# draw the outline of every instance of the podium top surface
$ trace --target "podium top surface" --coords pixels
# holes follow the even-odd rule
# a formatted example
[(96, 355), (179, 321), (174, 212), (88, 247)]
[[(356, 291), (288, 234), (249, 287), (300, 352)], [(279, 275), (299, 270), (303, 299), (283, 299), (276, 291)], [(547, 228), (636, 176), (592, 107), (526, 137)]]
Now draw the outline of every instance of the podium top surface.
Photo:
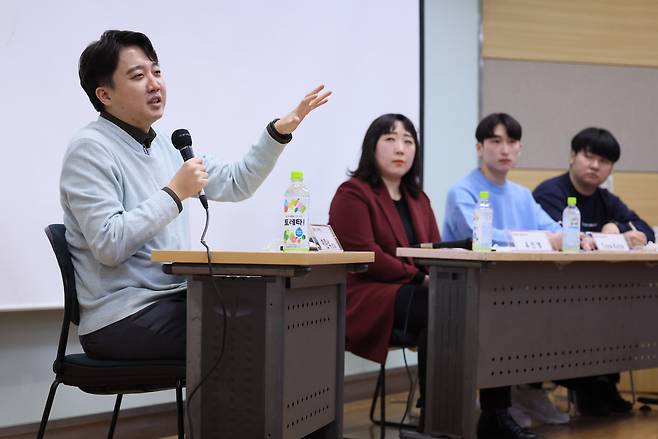
[(397, 248), (397, 256), (424, 259), (431, 259), (451, 261), (496, 262), (592, 262), (596, 261), (615, 262), (643, 261), (648, 262), (658, 262), (658, 251), (628, 251), (624, 252), (598, 251), (571, 253), (553, 251), (549, 252), (528, 252), (506, 251), (477, 252), (461, 249), (432, 249), (410, 248)]
[[(245, 265), (270, 265), (301, 266), (326, 265), (349, 264), (361, 264), (374, 262), (374, 252), (285, 252), (247, 251), (211, 251), (211, 262), (218, 264)], [(151, 254), (151, 261), (164, 263), (207, 264), (207, 253), (202, 251), (155, 250)]]

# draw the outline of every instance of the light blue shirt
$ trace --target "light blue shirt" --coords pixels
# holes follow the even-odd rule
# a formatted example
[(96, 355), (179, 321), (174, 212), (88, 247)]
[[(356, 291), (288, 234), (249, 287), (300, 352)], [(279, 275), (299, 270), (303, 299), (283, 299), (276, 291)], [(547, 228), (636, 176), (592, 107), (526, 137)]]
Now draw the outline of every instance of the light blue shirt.
[(501, 186), (487, 180), (479, 169), (475, 169), (450, 188), (447, 197), (445, 209), (445, 219), (441, 233), (443, 240), (458, 240), (467, 238), (472, 236), (474, 210), (478, 205), (480, 191), (488, 191), (490, 204), (493, 211), (493, 243), (500, 245), (511, 245), (511, 240), (507, 231), (512, 230), (543, 230), (551, 232), (557, 232), (561, 230), (561, 226), (549, 216), (534, 199), (528, 189), (507, 179)]
[[(164, 274), (161, 265), (150, 260), (152, 249), (190, 249), (187, 209), (180, 213), (174, 199), (163, 190), (183, 163), (181, 156), (166, 136), (157, 134), (147, 155), (140, 144), (120, 127), (100, 117), (74, 135), (64, 158), (60, 183), (60, 190), (67, 240), (73, 261), (80, 312), (79, 335), (95, 331), (126, 317), (164, 297), (185, 289), (186, 283), (184, 277)], [(242, 160), (232, 163), (221, 162), (209, 156), (203, 156), (209, 178), (205, 191), (208, 198), (217, 201), (238, 201), (251, 196), (270, 172), (284, 147), (264, 132), (259, 142), (254, 145)], [(199, 201), (185, 200), (184, 205)]]

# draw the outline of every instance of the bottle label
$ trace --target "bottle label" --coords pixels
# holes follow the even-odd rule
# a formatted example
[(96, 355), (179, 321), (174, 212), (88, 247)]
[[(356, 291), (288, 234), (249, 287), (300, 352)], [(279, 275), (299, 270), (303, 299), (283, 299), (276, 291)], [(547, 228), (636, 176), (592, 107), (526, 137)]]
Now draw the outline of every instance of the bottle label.
[(563, 220), (563, 223), (566, 227), (574, 229), (580, 229), (580, 218), (578, 217), (573, 216), (569, 217), (565, 220)]
[(307, 208), (308, 202), (304, 197), (292, 197), (284, 200), (283, 213), (284, 211), (283, 224), (283, 246), (284, 250), (309, 251), (308, 216), (308, 212)]
[(473, 251), (490, 251), (492, 246), (492, 209), (484, 209), (476, 208), (474, 212), (473, 229)]

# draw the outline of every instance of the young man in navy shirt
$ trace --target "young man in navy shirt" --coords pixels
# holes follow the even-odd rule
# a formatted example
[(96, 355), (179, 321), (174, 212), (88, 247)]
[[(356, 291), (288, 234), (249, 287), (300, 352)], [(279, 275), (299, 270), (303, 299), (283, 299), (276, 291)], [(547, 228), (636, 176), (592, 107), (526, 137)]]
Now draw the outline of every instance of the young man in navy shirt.
[(585, 128), (572, 139), (568, 172), (542, 182), (533, 192), (534, 198), (553, 219), (559, 222), (568, 197), (575, 196), (581, 215), (581, 231), (586, 232), (623, 233), (630, 247), (642, 246), (654, 239), (654, 233), (650, 226), (633, 211), (626, 206), (620, 198), (599, 186), (607, 179), (620, 156), (620, 145), (609, 131), (599, 128)]
[[(578, 133), (572, 140), (568, 172), (542, 182), (533, 192), (534, 198), (554, 220), (559, 221), (567, 202), (567, 197), (576, 197), (581, 216), (581, 230), (585, 232), (622, 233), (631, 248), (644, 246), (647, 242), (655, 240), (654, 233), (650, 226), (632, 210), (628, 208), (620, 198), (599, 186), (608, 178), (620, 156), (620, 145), (609, 131), (599, 128), (586, 128)], [(619, 373), (605, 376), (581, 378), (559, 382), (576, 391), (578, 409), (581, 414), (603, 416), (613, 413), (629, 413), (633, 406), (621, 397), (615, 384), (619, 381)], [(591, 241), (588, 246), (594, 246)]]

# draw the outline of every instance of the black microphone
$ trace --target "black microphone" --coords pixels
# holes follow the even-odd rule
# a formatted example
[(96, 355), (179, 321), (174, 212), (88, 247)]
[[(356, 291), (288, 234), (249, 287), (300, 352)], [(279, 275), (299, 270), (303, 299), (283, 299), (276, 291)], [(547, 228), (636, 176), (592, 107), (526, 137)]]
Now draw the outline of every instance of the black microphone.
[[(188, 130), (184, 129), (178, 129), (173, 132), (171, 136), (171, 140), (175, 148), (180, 152), (184, 162), (195, 157), (192, 149), (192, 141), (191, 136)], [(204, 208), (204, 209), (208, 209), (208, 201), (202, 188), (199, 194), (199, 199)]]
[(447, 241), (442, 241), (431, 243), (424, 243), (412, 244), (411, 247), (420, 248), (434, 248), (432, 249), (441, 248), (460, 248), (470, 250), (472, 250), (472, 238), (468, 238), (463, 240)]

